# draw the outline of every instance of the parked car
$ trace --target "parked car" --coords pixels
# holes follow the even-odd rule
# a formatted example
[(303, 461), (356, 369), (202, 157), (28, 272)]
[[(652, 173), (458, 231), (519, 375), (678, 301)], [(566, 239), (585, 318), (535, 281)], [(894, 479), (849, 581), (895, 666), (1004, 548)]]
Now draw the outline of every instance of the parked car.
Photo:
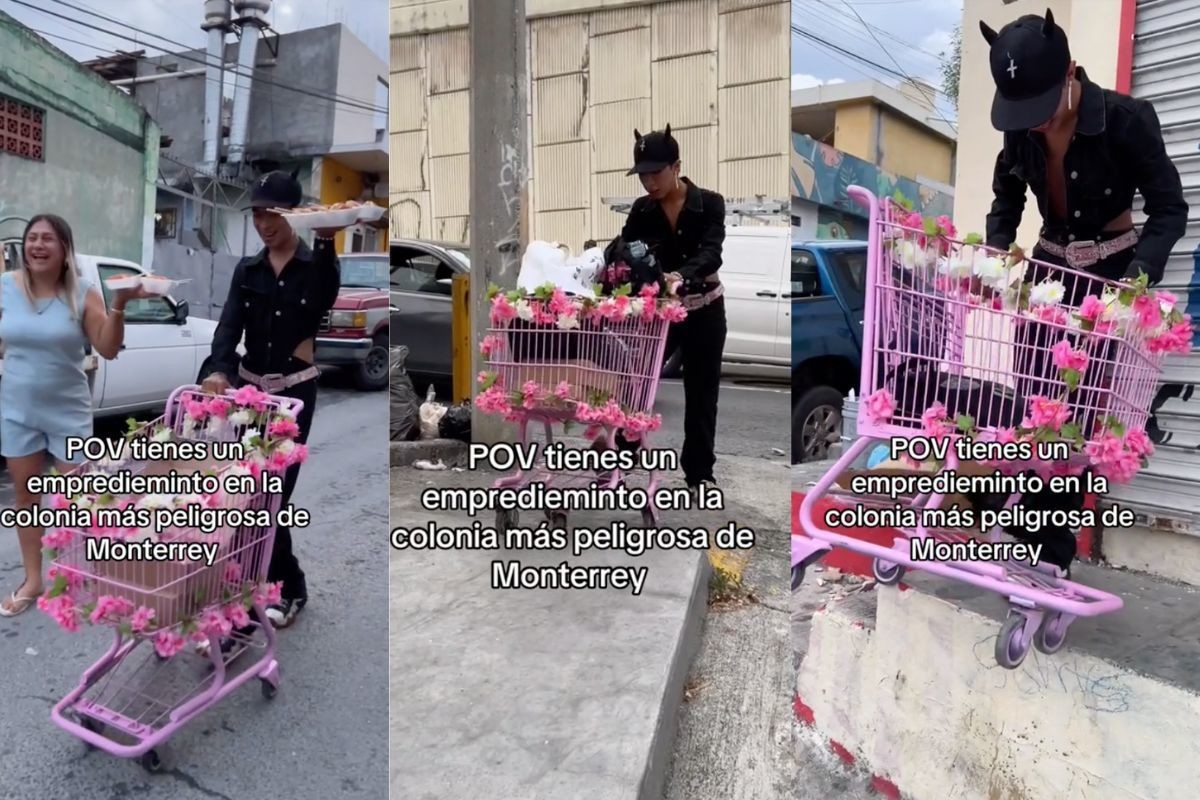
[(322, 322), (317, 336), (315, 358), (319, 364), (352, 369), (358, 389), (370, 391), (381, 390), (388, 386), (389, 304), (387, 289), (388, 255), (384, 253), (351, 253), (339, 255), (341, 283), (341, 289), (333, 307)]
[(413, 239), (399, 239), (391, 241), (390, 258), (391, 342), (408, 346), (409, 353), (405, 364), (408, 372), (437, 380), (448, 380), (452, 377), (451, 286), (453, 276), (470, 272), (469, 255), (462, 245)]
[[(116, 359), (109, 361), (93, 355), (87, 357), (85, 367), (92, 381), (93, 407), (97, 418), (111, 417), (162, 410), (170, 393), (180, 386), (194, 383), (209, 357), (216, 325), (215, 321), (189, 317), (188, 302), (168, 297), (155, 297), (132, 301), (125, 308), (125, 342)], [(106, 304), (111, 304), (112, 293), (103, 281), (118, 274), (147, 273), (140, 265), (125, 260), (82, 254), (76, 256), (78, 268), (88, 281), (101, 288)], [(19, 259), (19, 243), (5, 242), (4, 268), (7, 272)]]
[(860, 377), (867, 254), (867, 243), (863, 241), (830, 240), (798, 243), (791, 246), (792, 458), (793, 463), (821, 460), (828, 456), (830, 447), (840, 440), (842, 400), (852, 390), (858, 391)]

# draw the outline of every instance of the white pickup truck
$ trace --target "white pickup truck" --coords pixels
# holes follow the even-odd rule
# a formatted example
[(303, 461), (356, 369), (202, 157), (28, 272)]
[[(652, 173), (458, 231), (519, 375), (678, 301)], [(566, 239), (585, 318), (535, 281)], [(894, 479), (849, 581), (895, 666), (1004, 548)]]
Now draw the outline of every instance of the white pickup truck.
[[(181, 385), (194, 383), (209, 356), (216, 325), (215, 321), (188, 317), (188, 302), (167, 297), (132, 300), (125, 309), (125, 342), (117, 358), (109, 361), (94, 355), (88, 356), (85, 365), (93, 382), (93, 407), (97, 418), (162, 411), (170, 394)], [(111, 293), (103, 281), (118, 274), (146, 274), (146, 270), (133, 262), (89, 255), (77, 255), (78, 267), (87, 281), (101, 289), (107, 304), (111, 303)], [(10, 242), (5, 248), (4, 270), (17, 263), (18, 249)]]

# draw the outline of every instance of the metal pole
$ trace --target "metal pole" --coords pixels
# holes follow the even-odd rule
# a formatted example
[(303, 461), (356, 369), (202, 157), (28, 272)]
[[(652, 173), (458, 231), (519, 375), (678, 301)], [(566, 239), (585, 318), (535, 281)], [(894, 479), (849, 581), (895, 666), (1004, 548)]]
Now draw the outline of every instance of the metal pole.
[[(470, 223), (472, 334), (472, 376), (484, 368), (477, 344), (481, 341), (488, 324), (487, 288), (491, 283), (507, 289), (515, 288), (525, 236), (523, 212), (527, 179), (527, 38), (525, 0), (469, 0), (471, 66), (470, 149)], [(496, 417), (472, 411), (472, 437), (475, 442), (493, 443), (511, 438), (511, 428)]]

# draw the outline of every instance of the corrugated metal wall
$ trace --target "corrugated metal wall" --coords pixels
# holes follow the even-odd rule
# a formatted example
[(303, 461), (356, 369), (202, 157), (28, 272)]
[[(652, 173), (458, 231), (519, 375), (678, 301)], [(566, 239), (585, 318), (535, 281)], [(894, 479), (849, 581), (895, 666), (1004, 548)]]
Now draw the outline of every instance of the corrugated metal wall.
[[(606, 240), (619, 232), (623, 217), (607, 208), (603, 198), (632, 198), (643, 193), (636, 178), (623, 175), (631, 164), (634, 127), (644, 132), (671, 124), (682, 148), (683, 173), (699, 184), (719, 191), (732, 199), (764, 197), (782, 201), (788, 197), (790, 42), (788, 0), (674, 0), (621, 9), (536, 18), (530, 21), (530, 93), (532, 152), (532, 237), (565, 243), (577, 251), (586, 239)], [(468, 48), (465, 30), (393, 38), (392, 49), (392, 138), (390, 186), (395, 234), (466, 240), (468, 228)]]
[[(1167, 150), (1178, 168), (1190, 208), (1188, 232), (1175, 248), (1161, 286), (1185, 299), (1192, 317), (1200, 323), (1200, 4), (1193, 0), (1139, 0), (1136, 9), (1131, 94), (1152, 103), (1159, 117)], [(1164, 509), (1164, 516), (1189, 518), (1200, 509), (1200, 403), (1200, 396), (1185, 391), (1182, 397), (1169, 400), (1159, 414), (1160, 425), (1171, 437), (1159, 448), (1149, 468), (1130, 485), (1114, 492), (1114, 497), (1141, 507)], [(1190, 357), (1172, 358), (1165, 381), (1190, 385), (1200, 383), (1200, 349), (1194, 349)], [(1140, 196), (1136, 204), (1142, 222)], [(1200, 346), (1200, 333), (1194, 342)]]

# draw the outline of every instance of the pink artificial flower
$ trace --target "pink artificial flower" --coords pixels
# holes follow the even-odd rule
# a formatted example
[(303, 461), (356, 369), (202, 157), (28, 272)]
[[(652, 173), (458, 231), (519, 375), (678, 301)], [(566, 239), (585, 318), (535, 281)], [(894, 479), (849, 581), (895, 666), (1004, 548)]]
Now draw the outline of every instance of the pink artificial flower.
[(1145, 331), (1152, 331), (1158, 328), (1162, 322), (1162, 310), (1156, 298), (1149, 293), (1135, 298), (1132, 304), (1132, 309), (1135, 318), (1140, 328)]
[(493, 298), (490, 316), (491, 321), (494, 326), (499, 326), (516, 318), (517, 314), (516, 309), (504, 294), (500, 294)]
[(157, 654), (163, 658), (171, 658), (184, 648), (186, 641), (183, 636), (173, 630), (162, 630), (154, 637), (154, 647)]
[(1164, 307), (1167, 312), (1174, 310), (1178, 302), (1178, 298), (1172, 293), (1168, 291), (1155, 291), (1155, 297), (1159, 304)]
[(645, 300), (651, 300), (655, 298), (659, 295), (660, 289), (658, 283), (650, 283), (643, 285), (638, 294)]
[(1089, 360), (1086, 351), (1073, 349), (1071, 342), (1065, 339), (1052, 347), (1053, 364), (1060, 370), (1073, 370), (1082, 374), (1086, 369)]
[(880, 389), (864, 399), (863, 408), (867, 421), (874, 424), (885, 422), (891, 418), (896, 408), (896, 403), (889, 391), (885, 389)]
[(562, 380), (557, 386), (554, 391), (554, 395), (561, 400), (566, 400), (570, 398), (571, 394), (571, 388), (569, 383), (565, 380)]
[(280, 418), (272, 422), (268, 427), (268, 435), (280, 438), (293, 439), (299, 436), (300, 430), (298, 423), (290, 419)]
[(500, 414), (508, 413), (510, 406), (508, 397), (502, 389), (497, 385), (493, 385), (478, 395), (476, 399), (476, 406), (485, 413)]
[(262, 410), (266, 407), (270, 396), (252, 384), (246, 384), (238, 389), (233, 396), (233, 401), (240, 406), (258, 411)]
[(285, 471), (294, 463), (293, 454), (284, 452), (279, 450), (275, 450), (270, 453), (266, 460), (266, 466), (267, 470), (273, 473), (281, 473)]
[(601, 425), (589, 425), (586, 429), (584, 435), (589, 440), (594, 440), (600, 437), (604, 431)]
[(223, 397), (211, 397), (207, 402), (207, 413), (214, 418), (223, 418), (227, 417), (231, 409), (231, 404)]
[(549, 311), (545, 303), (536, 300), (530, 303), (530, 306), (534, 323), (541, 325), (551, 325), (555, 324), (557, 320), (557, 316)]
[(927, 409), (922, 416), (922, 429), (929, 437), (940, 438), (949, 435), (954, 429), (949, 422), (946, 409), (942, 403), (936, 403)]
[(901, 225), (906, 228), (910, 228), (916, 230), (923, 230), (924, 226), (924, 220), (922, 216), (919, 212), (913, 211), (902, 217)]
[(74, 538), (74, 534), (69, 528), (53, 528), (45, 531), (41, 540), (43, 547), (47, 549), (59, 551), (70, 545)]
[[(1172, 326), (1164, 333), (1147, 342), (1153, 352), (1188, 354), (1191, 350), (1193, 335), (1190, 318), (1185, 316), (1184, 320)], [(1151, 341), (1160, 348), (1155, 351)]]
[(136, 633), (142, 633), (149, 627), (156, 615), (156, 610), (142, 605), (133, 614), (131, 621), (131, 629)]
[(1122, 440), (1110, 431), (1105, 431), (1085, 444), (1084, 451), (1093, 465), (1102, 465), (1116, 460), (1124, 451)]
[(953, 239), (957, 237), (957, 231), (950, 218), (945, 215), (940, 215), (935, 220), (943, 235), (948, 238)]
[(49, 502), (49, 506), (53, 509), (58, 510), (64, 510), (70, 508), (70, 502), (64, 494), (59, 493), (52, 495)]
[(184, 401), (185, 412), (188, 417), (194, 420), (202, 420), (208, 415), (208, 405), (206, 401), (192, 399)]
[(1013, 428), (1002, 428), (996, 430), (995, 441), (1001, 444), (1016, 443), (1017, 439)]
[(48, 577), (51, 583), (57, 582), (60, 578), (66, 583), (66, 592), (72, 592), (82, 588), (85, 582), (84, 576), (78, 572), (71, 570), (62, 569), (53, 565), (48, 571)]
[(630, 311), (631, 299), (626, 295), (623, 295), (612, 298), (616, 315), (616, 319), (622, 319), (628, 315)]
[(681, 322), (687, 317), (687, 310), (681, 303), (668, 303), (661, 308), (659, 312), (661, 318), (671, 324)]
[[(500, 337), (493, 334), (489, 334), (484, 337), (480, 345), (480, 351), (483, 356), (489, 358), (500, 348), (502, 341)], [(485, 380), (486, 373), (480, 373), (480, 381)]]
[(74, 633), (79, 630), (79, 610), (75, 605), (75, 600), (68, 594), (61, 594), (57, 597), (47, 597), (43, 594), (37, 601), (37, 607), (44, 612), (57, 623), (59, 627), (70, 633)]
[(299, 464), (303, 464), (307, 459), (309, 451), (307, 444), (296, 443), (292, 448), (288, 456), (288, 466)]
[(1045, 427), (1057, 432), (1070, 420), (1070, 410), (1062, 400), (1052, 399), (1042, 396), (1032, 396), (1029, 400), (1031, 426), (1037, 428)]
[(1092, 295), (1085, 297), (1078, 311), (1079, 317), (1083, 320), (1094, 323), (1100, 320), (1106, 310), (1106, 305), (1101, 299)]
[(556, 288), (553, 292), (549, 304), (549, 311), (556, 316), (567, 315), (573, 314), (575, 310), (575, 305), (560, 288)]
[(1141, 462), (1139, 457), (1127, 451), (1123, 451), (1110, 460), (1101, 463), (1096, 465), (1096, 471), (1111, 483), (1126, 483), (1132, 480), (1140, 469)]
[(116, 622), (127, 616), (133, 612), (134, 605), (124, 598), (107, 595), (103, 595), (97, 598), (94, 608), (90, 616), (91, 624), (99, 624), (103, 622)]
[(224, 579), (227, 583), (236, 584), (241, 578), (242, 570), (241, 563), (234, 561), (228, 561), (224, 571)]
[(533, 379), (525, 382), (522, 388), (522, 404), (524, 408), (531, 409), (535, 407), (542, 397), (542, 393), (539, 385)]
[(199, 620), (200, 630), (209, 636), (224, 637), (229, 635), (232, 631), (232, 625), (224, 613), (216, 609), (210, 609), (203, 614)]
[(1034, 307), (1029, 313), (1035, 318), (1043, 322), (1051, 324), (1065, 326), (1069, 320), (1068, 312), (1063, 308), (1059, 306), (1042, 305)]
[(231, 625), (236, 628), (245, 628), (251, 624), (251, 620), (247, 611), (241, 603), (230, 603), (224, 609), (224, 613), (226, 618)]
[(1152, 442), (1143, 430), (1131, 430), (1126, 433), (1123, 443), (1125, 448), (1139, 458), (1147, 457), (1153, 454), (1154, 450), (1154, 446)]

